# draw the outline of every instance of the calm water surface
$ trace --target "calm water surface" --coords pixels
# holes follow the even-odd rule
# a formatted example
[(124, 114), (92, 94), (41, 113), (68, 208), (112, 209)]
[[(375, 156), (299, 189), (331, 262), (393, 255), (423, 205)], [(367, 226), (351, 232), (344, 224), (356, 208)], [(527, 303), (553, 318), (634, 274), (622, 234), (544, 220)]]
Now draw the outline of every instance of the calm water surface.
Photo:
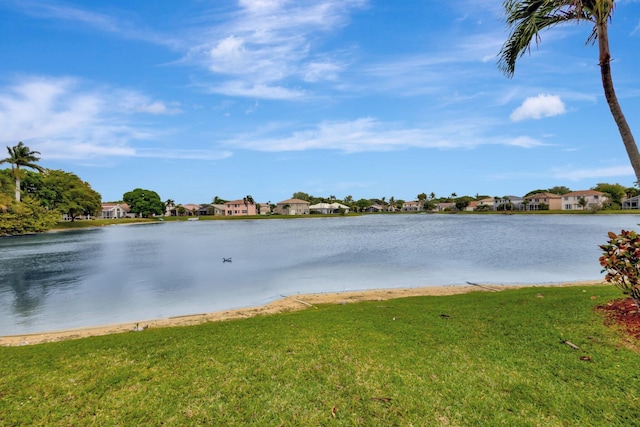
[[(359, 217), (312, 219), (177, 222), (130, 226), (113, 226), (99, 229), (0, 239), (0, 335), (20, 334), (216, 311), (263, 304), (286, 295), (381, 288), (462, 285), (466, 282), (507, 284), (514, 283), (549, 283), (601, 279), (598, 246), (607, 240), (607, 232), (638, 228), (639, 217), (634, 215), (376, 215)], [(222, 263), (223, 257), (232, 257), (233, 263)]]

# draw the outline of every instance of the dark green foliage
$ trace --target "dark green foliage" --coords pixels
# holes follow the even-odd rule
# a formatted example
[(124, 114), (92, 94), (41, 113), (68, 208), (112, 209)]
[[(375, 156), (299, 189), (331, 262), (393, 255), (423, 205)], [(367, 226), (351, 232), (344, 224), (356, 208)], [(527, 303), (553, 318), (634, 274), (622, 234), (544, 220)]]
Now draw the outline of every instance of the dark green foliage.
[(101, 208), (101, 195), (92, 189), (88, 183), (83, 181), (75, 174), (59, 170), (51, 170), (44, 174), (28, 172), (22, 183), (23, 190), (39, 199), (42, 205), (51, 210), (55, 209), (63, 214), (67, 214), (73, 221), (76, 217), (86, 215), (94, 215), (98, 214)]
[(606, 281), (613, 284), (625, 294), (631, 296), (640, 309), (640, 236), (634, 231), (630, 231), (622, 230), (619, 235), (609, 231), (607, 244), (601, 245), (600, 248), (604, 251), (603, 255), (599, 258), (600, 264), (603, 268), (602, 272), (606, 272)]
[(137, 188), (123, 195), (123, 201), (129, 205), (132, 212), (141, 217), (149, 217), (153, 215), (162, 215), (164, 212), (164, 205), (159, 195), (154, 191), (138, 188)]
[(13, 201), (4, 209), (0, 209), (0, 236), (5, 235), (15, 235), (33, 233), (46, 231), (54, 226), (60, 219), (60, 215), (58, 211), (54, 210), (47, 210), (36, 200), (28, 196), (20, 202)]

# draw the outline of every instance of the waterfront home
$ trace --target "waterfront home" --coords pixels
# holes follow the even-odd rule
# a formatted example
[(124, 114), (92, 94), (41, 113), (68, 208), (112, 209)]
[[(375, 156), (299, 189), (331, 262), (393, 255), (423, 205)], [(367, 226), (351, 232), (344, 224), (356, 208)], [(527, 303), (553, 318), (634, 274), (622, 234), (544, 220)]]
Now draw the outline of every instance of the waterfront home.
[(348, 206), (335, 202), (330, 204), (328, 203), (320, 203), (313, 205), (308, 206), (311, 213), (324, 214), (334, 214), (342, 212), (348, 213), (350, 209)]
[(553, 193), (545, 192), (541, 192), (539, 193), (535, 193), (525, 197), (523, 202), (526, 206), (526, 210), (540, 210), (545, 207), (550, 210), (562, 210), (562, 196)]
[(640, 196), (636, 196), (628, 198), (627, 198), (622, 201), (622, 205), (621, 208), (624, 209), (640, 209)]
[(423, 203), (422, 203), (418, 201), (407, 201), (403, 203), (402, 207), (402, 211), (405, 212), (411, 212), (422, 211)]
[(310, 202), (304, 200), (296, 199), (288, 199), (277, 203), (276, 207), (275, 212), (282, 215), (302, 215), (309, 214), (309, 210)]
[(125, 218), (130, 216), (130, 208), (127, 204), (123, 203), (101, 203), (101, 211), (98, 217), (100, 219), (112, 219)]
[(444, 202), (442, 203), (438, 203), (436, 206), (435, 210), (439, 212), (454, 210), (456, 209), (455, 203), (449, 202)]
[(245, 203), (245, 201), (241, 199), (230, 201), (223, 203), (224, 209), (224, 216), (243, 216), (256, 215), (256, 207), (255, 203)]
[(603, 204), (609, 201), (609, 199), (605, 193), (594, 190), (583, 190), (567, 193), (562, 196), (562, 210), (573, 210), (596, 209), (601, 208)]
[(257, 206), (258, 210), (258, 214), (263, 215), (267, 215), (271, 213), (271, 207), (269, 203), (258, 203)]

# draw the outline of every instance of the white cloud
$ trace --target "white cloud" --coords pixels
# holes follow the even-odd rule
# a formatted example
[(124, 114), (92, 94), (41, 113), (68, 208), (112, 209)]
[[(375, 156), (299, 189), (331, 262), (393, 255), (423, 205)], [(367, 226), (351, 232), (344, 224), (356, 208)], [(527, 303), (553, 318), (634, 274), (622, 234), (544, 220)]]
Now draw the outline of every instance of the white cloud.
[(566, 112), (565, 105), (558, 95), (551, 95), (541, 94), (535, 97), (530, 97), (525, 100), (522, 105), (515, 109), (510, 116), (511, 120), (516, 122), (528, 119), (539, 119), (545, 117), (550, 117), (563, 114)]
[(328, 34), (345, 25), (352, 10), (365, 6), (368, 0), (325, 0), (310, 2), (302, 2), (287, 0), (242, 0), (239, 4), (241, 9), (226, 25), (210, 28), (203, 37), (204, 41), (193, 47), (183, 61), (200, 63), (216, 76), (230, 79), (210, 86), (211, 91), (235, 96), (262, 97), (277, 99), (292, 99), (302, 94), (301, 91), (282, 90), (287, 80), (313, 82), (336, 79), (343, 66), (339, 60), (330, 59), (327, 53), (320, 60), (314, 50), (320, 34)]
[[(136, 92), (120, 89), (88, 88), (81, 81), (69, 78), (26, 77), (12, 86), (0, 88), (0, 129), (4, 129), (0, 136), (0, 144), (13, 145), (21, 140), (42, 154), (42, 159), (83, 159), (113, 156), (131, 156), (185, 158), (186, 150), (177, 150), (173, 156), (169, 151), (140, 150), (135, 148), (136, 143), (160, 138), (163, 131), (153, 130), (135, 124), (134, 116), (141, 112), (155, 114), (169, 114), (172, 110), (160, 101), (149, 101), (147, 97)], [(226, 155), (215, 152), (194, 152), (193, 158), (219, 158)]]
[(554, 178), (568, 179), (573, 181), (577, 181), (582, 179), (597, 178), (628, 177), (628, 176), (635, 177), (635, 176), (632, 166), (616, 166), (612, 167), (587, 169), (568, 169), (570, 170), (562, 169), (558, 169), (553, 172)]
[(541, 146), (548, 145), (536, 139), (526, 136), (521, 136), (513, 139), (507, 140), (505, 144), (508, 145), (520, 147), (525, 148), (531, 148)]
[(401, 150), (408, 148), (457, 149), (470, 149), (482, 145), (506, 145), (527, 148), (543, 145), (540, 141), (525, 137), (513, 139), (489, 137), (484, 137), (483, 133), (487, 130), (483, 125), (475, 124), (465, 120), (454, 121), (429, 128), (405, 128), (397, 123), (382, 122), (370, 117), (350, 121), (334, 122), (322, 122), (311, 128), (293, 131), (286, 129), (286, 125), (280, 126), (272, 124), (266, 129), (252, 134), (242, 135), (224, 142), (228, 146), (259, 151), (274, 152), (316, 150), (336, 150), (348, 153), (365, 152), (375, 152)]

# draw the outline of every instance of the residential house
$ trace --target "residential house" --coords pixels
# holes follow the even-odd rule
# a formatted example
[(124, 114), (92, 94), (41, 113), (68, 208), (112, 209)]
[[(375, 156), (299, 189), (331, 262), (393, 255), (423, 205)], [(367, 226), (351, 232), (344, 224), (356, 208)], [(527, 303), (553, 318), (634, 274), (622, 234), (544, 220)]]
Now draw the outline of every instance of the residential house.
[(609, 201), (609, 199), (605, 193), (594, 190), (582, 190), (568, 193), (562, 195), (562, 210), (573, 210), (596, 209), (600, 208), (605, 203)]
[(284, 215), (302, 215), (309, 214), (309, 210), (310, 202), (304, 200), (296, 199), (288, 199), (277, 203), (275, 211), (276, 213)]
[(313, 205), (308, 206), (311, 213), (326, 214), (334, 214), (342, 212), (348, 213), (350, 209), (348, 206), (335, 202), (330, 204), (328, 203), (320, 203)]
[(405, 212), (413, 212), (422, 211), (424, 203), (417, 201), (407, 201), (403, 203), (402, 207), (402, 211)]
[(197, 204), (185, 204), (181, 206), (185, 209), (185, 215), (188, 216), (197, 216), (198, 212), (198, 211), (201, 207), (201, 205)]
[(261, 215), (267, 215), (271, 213), (271, 207), (269, 203), (258, 203), (257, 205), (259, 212), (257, 212)]
[(387, 208), (379, 204), (372, 204), (372, 205), (364, 209), (364, 212), (370, 212), (368, 213), (376, 212), (380, 212), (385, 211), (388, 209)]
[(223, 203), (224, 209), (224, 216), (243, 216), (256, 215), (256, 207), (255, 203), (246, 203), (242, 198), (237, 200), (230, 201)]
[(545, 192), (540, 193), (535, 193), (525, 197), (522, 203), (526, 205), (526, 210), (539, 210), (543, 205), (547, 206), (549, 210), (562, 210), (562, 196), (553, 193)]
[(628, 198), (627, 198), (622, 201), (622, 205), (621, 208), (624, 209), (640, 209), (640, 196), (636, 196)]
[(492, 205), (494, 210), (524, 210), (524, 198), (520, 196), (508, 195), (509, 196), (498, 197), (492, 198)]
[(437, 203), (435, 210), (439, 212), (441, 212), (450, 210), (454, 210), (457, 208), (456, 207), (455, 203), (451, 202), (445, 202), (441, 203)]
[(130, 212), (130, 208), (127, 204), (123, 203), (102, 203), (101, 207), (101, 211), (98, 217), (100, 219), (115, 219), (124, 218), (128, 217)]

